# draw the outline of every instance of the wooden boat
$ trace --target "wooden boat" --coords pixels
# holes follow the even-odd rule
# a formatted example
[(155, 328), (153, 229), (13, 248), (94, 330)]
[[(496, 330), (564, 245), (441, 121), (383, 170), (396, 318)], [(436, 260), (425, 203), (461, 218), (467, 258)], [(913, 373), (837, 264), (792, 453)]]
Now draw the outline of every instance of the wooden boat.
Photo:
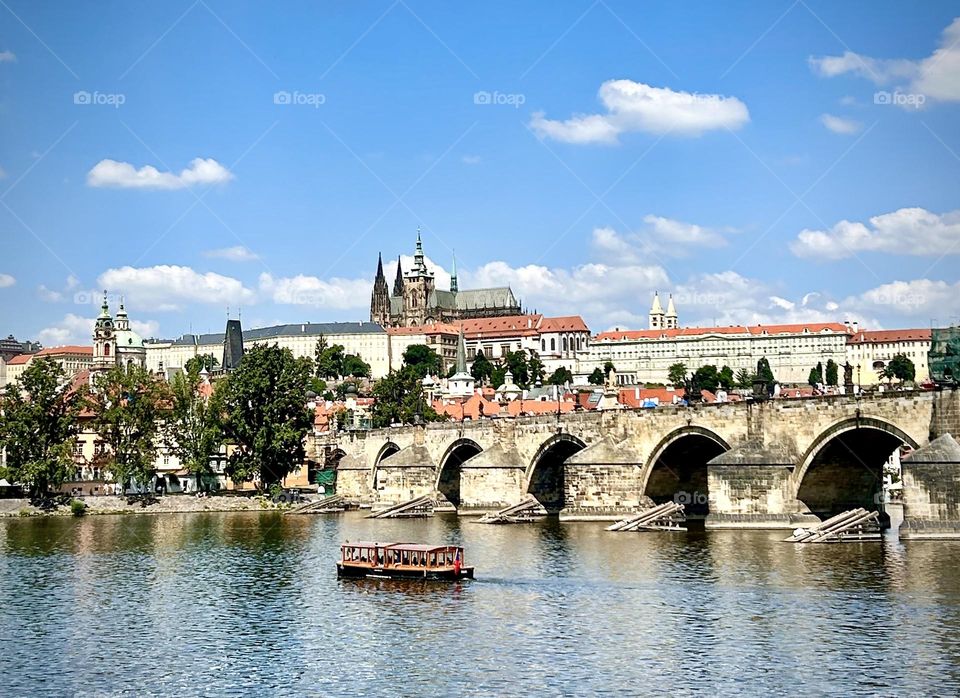
[(341, 545), (341, 557), (337, 564), (338, 577), (357, 577), (455, 580), (474, 577), (474, 567), (464, 565), (464, 556), (462, 547), (400, 543), (348, 542)]

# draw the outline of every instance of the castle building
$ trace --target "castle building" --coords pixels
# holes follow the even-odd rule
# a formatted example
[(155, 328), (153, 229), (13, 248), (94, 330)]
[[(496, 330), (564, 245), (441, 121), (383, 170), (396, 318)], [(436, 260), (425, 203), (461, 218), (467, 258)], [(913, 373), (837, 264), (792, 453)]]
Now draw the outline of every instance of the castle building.
[(104, 373), (114, 366), (126, 366), (137, 365), (146, 368), (146, 351), (142, 338), (131, 329), (129, 319), (122, 300), (115, 319), (110, 312), (105, 291), (100, 313), (95, 322), (93, 337), (93, 356), (90, 368), (90, 379), (92, 384), (96, 375)]
[(653, 303), (649, 315), (649, 329), (653, 330), (668, 329), (674, 329), (678, 328), (678, 316), (671, 293), (669, 296), (667, 311), (664, 312), (659, 298), (659, 294), (655, 293)]
[(370, 320), (385, 327), (421, 326), (427, 324), (454, 322), (467, 319), (512, 316), (522, 314), (521, 307), (509, 286), (469, 290), (459, 290), (455, 261), (453, 265), (449, 290), (436, 289), (435, 274), (427, 269), (420, 233), (418, 229), (413, 269), (404, 274), (398, 261), (397, 273), (391, 294), (383, 271), (382, 258), (378, 256), (378, 265), (371, 300)]

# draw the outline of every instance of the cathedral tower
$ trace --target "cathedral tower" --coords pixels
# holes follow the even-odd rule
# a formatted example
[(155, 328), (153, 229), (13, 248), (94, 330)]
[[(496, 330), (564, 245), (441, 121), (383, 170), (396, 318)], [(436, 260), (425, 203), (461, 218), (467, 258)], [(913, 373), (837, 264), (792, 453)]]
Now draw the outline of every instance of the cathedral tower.
[(390, 296), (382, 265), (382, 257), (378, 254), (378, 265), (373, 289), (371, 299), (370, 320), (383, 326), (388, 325), (390, 320)]

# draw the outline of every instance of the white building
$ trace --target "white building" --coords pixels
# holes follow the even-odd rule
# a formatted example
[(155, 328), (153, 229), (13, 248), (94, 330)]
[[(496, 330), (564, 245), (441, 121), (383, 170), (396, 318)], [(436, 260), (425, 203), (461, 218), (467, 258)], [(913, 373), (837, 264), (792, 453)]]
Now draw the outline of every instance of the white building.
[(810, 368), (832, 359), (840, 365), (845, 363), (847, 355), (847, 338), (853, 331), (841, 323), (811, 323), (807, 324), (738, 326), (708, 328), (682, 328), (655, 330), (615, 330), (601, 333), (592, 340), (587, 350), (578, 354), (576, 377), (578, 383), (586, 382), (586, 377), (609, 361), (615, 365), (619, 384), (666, 383), (669, 367), (676, 363), (683, 363), (689, 373), (705, 365), (728, 366), (736, 373), (740, 368), (755, 372), (759, 359), (766, 357), (777, 380), (784, 383), (806, 383)]
[[(323, 335), (328, 346), (342, 345), (345, 353), (357, 355), (371, 366), (371, 377), (376, 379), (389, 373), (389, 357), (388, 336), (381, 326), (375, 323), (362, 321), (358, 322), (315, 323), (290, 324), (243, 330), (243, 345), (246, 350), (258, 344), (277, 345), (282, 348), (288, 348), (297, 357), (314, 357), (318, 339)], [(154, 372), (182, 369), (190, 358), (211, 353), (220, 363), (223, 355), (225, 333), (200, 334), (186, 334), (175, 340), (149, 340), (145, 343), (147, 368)]]
[(548, 374), (562, 366), (575, 371), (577, 352), (585, 350), (590, 340), (590, 331), (580, 316), (544, 317), (541, 313), (516, 316), (464, 320), (456, 324), (463, 328), (465, 336), (468, 362), (472, 362), (479, 351), (483, 351), (485, 358), (495, 362), (509, 352), (523, 349), (529, 353), (536, 352), (543, 363)]

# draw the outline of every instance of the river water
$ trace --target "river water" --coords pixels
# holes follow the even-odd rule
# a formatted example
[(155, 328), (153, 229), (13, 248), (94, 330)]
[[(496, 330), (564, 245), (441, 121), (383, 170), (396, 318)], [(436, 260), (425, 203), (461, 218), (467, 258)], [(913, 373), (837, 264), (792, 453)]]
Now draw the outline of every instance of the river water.
[[(801, 546), (781, 542), (785, 532), (608, 533), (596, 523), (484, 526), (446, 515), (417, 520), (367, 520), (358, 512), (313, 517), (239, 513), (142, 515), (0, 520), (0, 695), (490, 695), (902, 695), (960, 695), (960, 542), (897, 542)], [(461, 543), (479, 578), (459, 584), (336, 580), (334, 563), (344, 539)]]

